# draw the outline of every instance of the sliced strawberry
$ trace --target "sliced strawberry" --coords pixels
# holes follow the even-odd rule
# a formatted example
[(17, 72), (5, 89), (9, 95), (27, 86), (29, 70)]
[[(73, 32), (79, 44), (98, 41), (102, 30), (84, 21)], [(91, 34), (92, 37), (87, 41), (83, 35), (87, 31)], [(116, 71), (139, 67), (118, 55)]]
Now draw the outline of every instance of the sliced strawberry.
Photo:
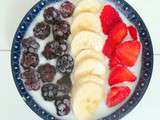
[(141, 44), (139, 41), (128, 41), (126, 42), (125, 42), (119, 45), (116, 50), (116, 56), (120, 61), (122, 64), (129, 66), (134, 66), (134, 65), (136, 62), (139, 55), (140, 54)]
[(106, 5), (106, 7), (105, 5), (101, 13), (100, 18), (102, 27), (104, 34), (107, 34), (107, 36), (112, 29), (117, 23), (122, 22), (122, 20), (119, 15), (117, 11), (111, 6), (110, 5)]
[(122, 102), (128, 97), (131, 92), (130, 88), (126, 86), (122, 87), (112, 87), (109, 92), (108, 94), (106, 104), (107, 102), (108, 107), (112, 107), (117, 105)]
[(128, 29), (130, 34), (133, 39), (133, 40), (137, 40), (138, 39), (138, 35), (137, 30), (134, 26), (129, 26)]
[(118, 44), (119, 45), (121, 43), (126, 36), (127, 34), (127, 29), (128, 31), (126, 24), (121, 22), (122, 23), (118, 23), (115, 27), (114, 29), (113, 27), (113, 29), (110, 33), (107, 40), (106, 41), (105, 45), (104, 46), (103, 51), (104, 55), (105, 55), (110, 58), (112, 57), (115, 50)]
[(128, 33), (128, 29), (125, 23), (121, 22), (117, 24), (110, 33), (108, 37), (111, 38), (111, 42), (113, 45), (117, 45), (120, 44), (127, 35)]
[(128, 71), (127, 67), (123, 66), (117, 66), (113, 68), (110, 73), (109, 78), (109, 85), (111, 86), (119, 83), (126, 82), (133, 82), (137, 79), (135, 75), (129, 70)]
[(115, 46), (113, 44), (112, 46), (111, 39), (107, 39), (105, 44), (104, 45), (103, 50), (103, 54), (108, 57), (110, 58), (112, 55), (115, 49)]
[(120, 62), (118, 58), (114, 55), (114, 56), (110, 58), (109, 63), (109, 65), (110, 69), (118, 65), (119, 63), (120, 65)]

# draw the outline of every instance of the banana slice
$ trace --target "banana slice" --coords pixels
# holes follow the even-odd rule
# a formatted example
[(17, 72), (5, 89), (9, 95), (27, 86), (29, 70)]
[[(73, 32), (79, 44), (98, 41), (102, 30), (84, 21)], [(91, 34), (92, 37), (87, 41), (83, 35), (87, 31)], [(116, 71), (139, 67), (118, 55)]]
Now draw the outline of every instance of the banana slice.
[(80, 1), (77, 5), (77, 7), (76, 7), (74, 12), (74, 16), (76, 16), (83, 12), (98, 13), (96, 12), (100, 11), (101, 7), (102, 9), (102, 4), (97, 0), (84, 0)]
[(73, 55), (73, 56), (77, 56), (82, 50), (89, 49), (93, 49), (99, 52), (101, 52), (104, 45), (105, 40), (104, 39), (104, 38), (97, 34), (93, 32), (86, 31), (82, 31), (76, 35), (73, 39), (71, 43), (71, 51)]
[(78, 120), (91, 120), (94, 115), (94, 114), (96, 111), (96, 110), (101, 102), (103, 98), (103, 90), (100, 86), (96, 84), (91, 82), (92, 83), (88, 83), (81, 85), (83, 86), (79, 86), (79, 88), (75, 91), (73, 91), (72, 101), (73, 111), (77, 119)]
[(88, 74), (90, 75), (87, 75), (76, 80), (75, 82), (75, 86), (81, 86), (81, 85), (89, 82), (93, 82), (101, 86), (102, 87), (104, 87), (105, 83), (105, 79), (102, 79), (100, 76), (96, 75)]
[(99, 19), (98, 15), (97, 15), (90, 13), (83, 13), (79, 15), (73, 20), (73, 22), (71, 26), (71, 32), (73, 36), (77, 34), (78, 33), (83, 30), (92, 31), (97, 33), (101, 33), (102, 32), (101, 27), (100, 19)]
[(97, 59), (103, 62), (105, 59), (104, 54), (103, 56), (102, 52), (98, 52), (93, 49), (86, 49), (82, 51), (76, 56), (75, 61), (75, 66), (76, 66), (81, 62), (87, 59), (92, 59), (90, 58)]
[(75, 68), (73, 75), (73, 81), (75, 81), (79, 79), (84, 76), (91, 74), (94, 75), (98, 75), (103, 78), (105, 77), (106, 73), (106, 68), (104, 64), (100, 61), (96, 59), (89, 59), (84, 61), (76, 67)]

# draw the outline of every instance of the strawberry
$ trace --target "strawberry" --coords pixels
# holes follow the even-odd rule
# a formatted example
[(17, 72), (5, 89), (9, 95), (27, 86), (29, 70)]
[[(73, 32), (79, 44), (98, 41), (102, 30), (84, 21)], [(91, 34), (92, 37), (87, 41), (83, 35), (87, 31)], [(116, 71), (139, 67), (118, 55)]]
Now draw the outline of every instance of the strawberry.
[(118, 46), (115, 53), (117, 58), (119, 59), (122, 64), (129, 66), (134, 66), (140, 53), (141, 45), (142, 44), (138, 41), (127, 41), (123, 43)]
[(133, 39), (133, 40), (137, 40), (138, 39), (138, 35), (137, 30), (134, 26), (129, 26), (128, 29), (130, 34)]
[(110, 33), (107, 40), (106, 41), (105, 46), (104, 44), (103, 51), (104, 55), (105, 55), (110, 58), (110, 56), (111, 58), (118, 44), (119, 45), (121, 43), (126, 36), (127, 34), (127, 29), (128, 31), (126, 24), (121, 22), (122, 23), (118, 23), (115, 27), (114, 29), (113, 27), (113, 29)]
[(117, 45), (120, 44), (127, 35), (128, 31), (128, 29), (125, 23), (121, 22), (117, 24), (110, 33), (108, 37), (111, 38), (111, 41), (113, 45)]
[(103, 47), (103, 54), (108, 57), (110, 58), (112, 55), (115, 49), (115, 46), (113, 44), (112, 46), (111, 39), (108, 38), (105, 43)]
[(109, 92), (107, 98), (106, 105), (107, 103), (108, 107), (112, 107), (117, 105), (122, 102), (128, 97), (131, 92), (130, 88), (126, 86), (122, 87), (112, 87)]
[(110, 5), (106, 5), (106, 7), (105, 5), (101, 13), (100, 18), (102, 27), (104, 34), (108, 35), (110, 31), (111, 31), (114, 26), (116, 26), (117, 23), (122, 22), (122, 20), (119, 15), (117, 11), (111, 6)]
[(114, 56), (111, 57), (109, 61), (109, 65), (110, 69), (118, 65), (119, 63), (120, 65), (120, 62), (118, 58), (114, 55)]
[(111, 86), (119, 83), (126, 82), (133, 82), (137, 79), (135, 75), (129, 70), (128, 71), (127, 67), (123, 66), (117, 66), (111, 70), (109, 77), (109, 85)]

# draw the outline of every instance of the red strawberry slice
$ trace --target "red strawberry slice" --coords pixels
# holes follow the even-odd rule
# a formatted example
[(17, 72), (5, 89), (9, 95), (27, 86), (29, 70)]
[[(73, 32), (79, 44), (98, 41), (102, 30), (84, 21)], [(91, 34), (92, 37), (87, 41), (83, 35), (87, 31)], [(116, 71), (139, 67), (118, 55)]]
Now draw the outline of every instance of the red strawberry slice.
[(119, 83), (126, 82), (133, 82), (137, 79), (135, 75), (129, 70), (128, 71), (127, 67), (123, 66), (117, 66), (111, 70), (109, 78), (109, 85), (111, 86)]
[(133, 39), (133, 40), (137, 40), (138, 39), (138, 35), (137, 30), (134, 26), (129, 26), (128, 29), (130, 34)]
[(114, 56), (112, 57), (111, 57), (109, 61), (109, 65), (110, 69), (113, 68), (119, 64), (120, 64), (120, 63), (119, 59), (115, 56)]
[(130, 88), (126, 86), (122, 87), (112, 87), (109, 92), (108, 94), (106, 104), (107, 102), (108, 107), (112, 107), (117, 105), (122, 102), (128, 97), (131, 92)]
[(117, 24), (110, 33), (109, 36), (110, 39), (111, 37), (111, 41), (113, 45), (117, 45), (120, 44), (127, 35), (128, 33), (128, 29), (125, 23), (121, 22)]
[(125, 42), (119, 45), (116, 50), (116, 56), (120, 61), (122, 64), (129, 66), (134, 66), (140, 53), (141, 45), (142, 44), (138, 41), (128, 41), (126, 42)]
[(127, 34), (127, 29), (128, 31), (126, 24), (121, 22), (122, 23), (118, 23), (115, 27), (114, 29), (113, 27), (113, 29), (110, 33), (107, 40), (106, 41), (105, 45), (104, 46), (103, 51), (104, 55), (105, 55), (110, 58), (110, 56), (111, 58), (113, 54), (115, 50), (115, 49), (117, 46), (118, 45), (121, 43), (126, 36)]
[(115, 49), (115, 46), (111, 43), (111, 39), (108, 38), (106, 41), (105, 45), (104, 43), (103, 51), (102, 51), (104, 55), (110, 58), (112, 55)]
[(104, 34), (107, 34), (108, 36), (109, 33), (117, 23), (122, 22), (122, 21), (118, 13), (112, 6), (108, 5), (104, 6), (104, 7), (101, 13), (100, 18), (102, 27)]

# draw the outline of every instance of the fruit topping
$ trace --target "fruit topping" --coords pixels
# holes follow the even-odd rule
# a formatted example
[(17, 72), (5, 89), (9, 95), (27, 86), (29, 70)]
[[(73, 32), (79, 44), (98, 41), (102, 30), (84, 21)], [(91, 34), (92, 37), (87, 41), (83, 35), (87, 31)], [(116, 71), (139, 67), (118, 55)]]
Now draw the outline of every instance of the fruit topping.
[(66, 41), (58, 41), (60, 42), (56, 41), (54, 41), (47, 43), (47, 45), (45, 47), (44, 51), (42, 53), (45, 58), (50, 60), (51, 59), (55, 58), (59, 56), (62, 56), (68, 52), (68, 45)]
[(49, 101), (53, 101), (57, 98), (56, 97), (58, 89), (58, 86), (54, 84), (48, 83), (50, 84), (45, 84), (41, 89), (41, 93), (43, 98), (45, 99), (43, 100)]
[(22, 40), (22, 47), (26, 50), (32, 53), (37, 53), (40, 46), (38, 42), (37, 43), (34, 37), (29, 37)]
[(122, 64), (129, 66), (134, 66), (140, 53), (141, 45), (142, 44), (138, 41), (129, 41), (125, 42), (118, 46), (116, 50), (116, 55), (118, 59), (119, 59)]
[(103, 49), (104, 56), (105, 55), (110, 58), (113, 54), (115, 49), (116, 49), (117, 45), (119, 45), (127, 35), (128, 30), (126, 24), (121, 22), (122, 23), (118, 23), (111, 31), (108, 36), (108, 39), (107, 39)]
[(41, 85), (40, 79), (40, 75), (39, 74), (35, 69), (31, 67), (31, 68), (28, 69), (24, 71), (21, 75), (21, 76), (24, 81), (25, 87), (29, 90), (39, 90)]
[(114, 56), (110, 58), (109, 63), (110, 70), (112, 68), (113, 68), (119, 64), (120, 64), (120, 60), (114, 55)]
[(36, 67), (38, 65), (39, 61), (38, 54), (34, 53), (32, 53), (24, 51), (22, 56), (21, 63), (22, 67), (25, 69), (27, 69), (31, 67)]
[(117, 66), (113, 68), (110, 73), (109, 78), (109, 85), (111, 85), (111, 86), (119, 83), (126, 82), (133, 82), (137, 79), (135, 75), (128, 69), (126, 68), (128, 67), (121, 66)]
[(119, 23), (113, 28), (109, 34), (109, 36), (107, 36), (111, 39), (111, 43), (114, 45), (116, 45), (120, 44), (127, 35), (128, 31), (126, 24), (122, 22)]
[(133, 40), (137, 40), (138, 38), (138, 34), (137, 29), (133, 26), (129, 26), (128, 29), (130, 34), (133, 39)]
[(70, 110), (71, 110), (69, 105), (68, 105), (64, 103), (59, 103), (56, 107), (58, 117), (59, 116), (64, 116), (68, 114), (69, 114)]
[(49, 82), (53, 81), (56, 74), (56, 70), (54, 66), (47, 63), (48, 64), (46, 64), (39, 66), (37, 71), (39, 72), (41, 80), (44, 82)]
[(66, 54), (62, 56), (57, 59), (56, 68), (60, 73), (69, 74), (72, 72), (74, 65), (74, 61), (72, 57), (68, 54)]
[(67, 40), (71, 32), (70, 29), (70, 24), (66, 21), (61, 21), (57, 22), (57, 23), (53, 25), (52, 30), (54, 39), (58, 41), (65, 40)]
[(43, 22), (39, 22), (41, 23), (37, 23), (33, 30), (34, 36), (38, 38), (43, 40), (49, 36), (50, 32), (50, 27), (47, 23)]
[(56, 22), (61, 20), (61, 16), (60, 11), (53, 7), (48, 7), (50, 8), (45, 9), (44, 14), (43, 14), (45, 22), (47, 22), (49, 24), (55, 24)]
[(69, 1), (66, 1), (62, 3), (60, 7), (60, 11), (62, 16), (65, 18), (71, 17), (74, 11), (75, 6)]
[(129, 95), (131, 92), (130, 88), (128, 87), (124, 87), (126, 86), (122, 87), (112, 87), (109, 92), (107, 98), (106, 105), (107, 103), (108, 107), (112, 107), (117, 105), (124, 101)]
[(72, 84), (71, 79), (69, 75), (66, 75), (64, 76), (60, 79), (57, 81), (57, 84), (64, 87), (64, 88), (69, 89), (66, 91), (71, 91), (72, 87)]
[(104, 34), (109, 34), (112, 29), (120, 22), (122, 22), (122, 21), (118, 13), (112, 6), (108, 5), (104, 6), (104, 7), (101, 13), (100, 18), (102, 27)]

